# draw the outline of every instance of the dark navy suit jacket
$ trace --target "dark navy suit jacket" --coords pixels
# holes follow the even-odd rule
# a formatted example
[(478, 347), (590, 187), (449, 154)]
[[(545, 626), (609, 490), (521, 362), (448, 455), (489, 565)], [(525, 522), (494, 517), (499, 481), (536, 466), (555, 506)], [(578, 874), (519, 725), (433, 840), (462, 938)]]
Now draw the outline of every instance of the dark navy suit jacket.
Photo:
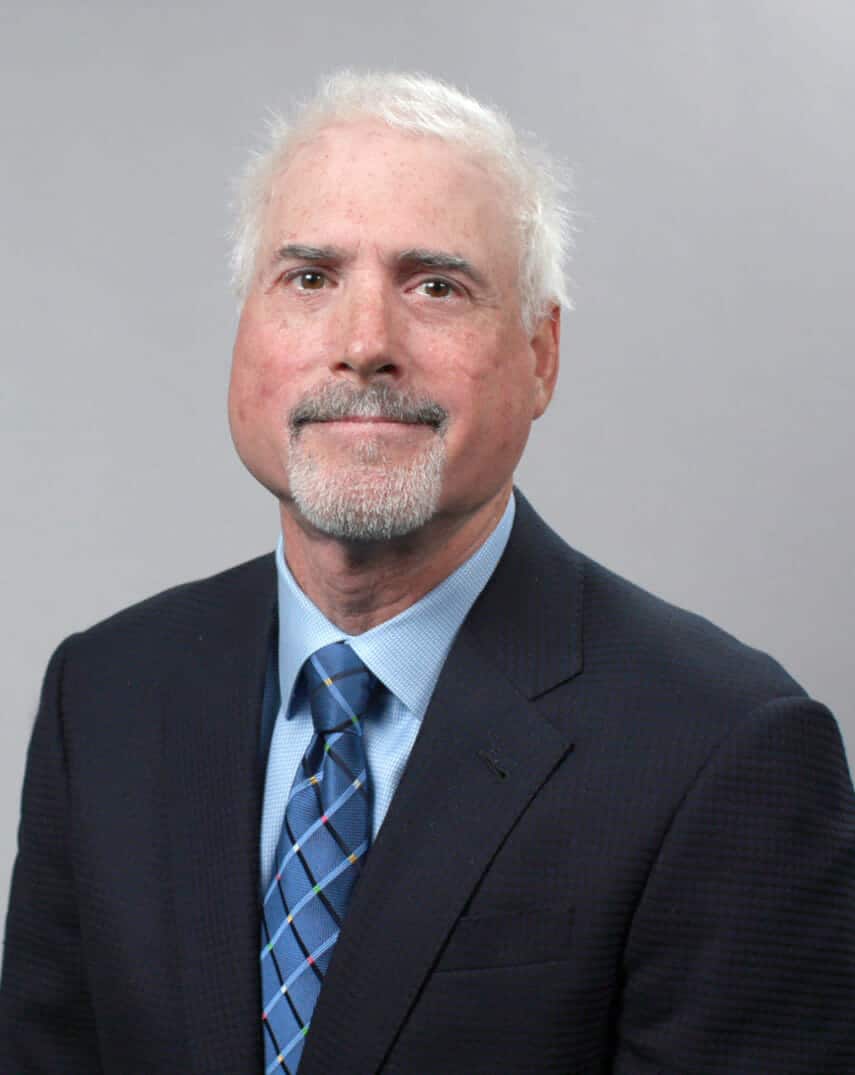
[[(855, 801), (837, 726), (777, 664), (694, 616), (669, 606), (566, 547), (520, 498), (514, 530), (501, 563), (464, 624), (447, 661), (401, 783), (360, 879), (307, 1040), (300, 1075), (493, 1075), (500, 1072), (576, 1075), (840, 1075), (855, 1071)], [(65, 642), (50, 662), (29, 756), (0, 995), (0, 1074), (9, 1075), (259, 1075), (263, 1065), (260, 1021), (258, 851), (263, 769), (258, 747), (265, 670), (275, 619), (275, 567), (269, 555), (218, 576), (158, 595)]]

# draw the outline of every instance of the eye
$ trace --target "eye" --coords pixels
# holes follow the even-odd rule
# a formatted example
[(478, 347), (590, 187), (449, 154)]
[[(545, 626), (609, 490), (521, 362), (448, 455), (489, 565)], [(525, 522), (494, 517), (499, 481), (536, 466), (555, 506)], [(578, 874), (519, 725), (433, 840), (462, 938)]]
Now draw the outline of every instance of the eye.
[(330, 281), (325, 271), (314, 268), (297, 268), (284, 273), (280, 280), (281, 285), (295, 288), (302, 292), (323, 290)]
[(322, 272), (312, 269), (306, 269), (300, 271), (292, 277), (300, 290), (309, 291), (322, 289), (326, 282), (326, 277)]
[(419, 288), (424, 294), (432, 298), (439, 299), (444, 299), (457, 292), (457, 290), (452, 283), (441, 278), (431, 278), (420, 283)]

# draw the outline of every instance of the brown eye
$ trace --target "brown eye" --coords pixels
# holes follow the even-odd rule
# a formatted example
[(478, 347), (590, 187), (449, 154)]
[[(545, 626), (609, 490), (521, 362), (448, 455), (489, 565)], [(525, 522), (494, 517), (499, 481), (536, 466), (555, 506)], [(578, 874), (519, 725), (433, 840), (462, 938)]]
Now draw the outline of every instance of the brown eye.
[(432, 279), (423, 282), (422, 286), (424, 293), (431, 297), (440, 299), (448, 297), (452, 292), (452, 287), (447, 281), (440, 279)]
[(314, 270), (306, 270), (301, 272), (297, 278), (300, 289), (305, 290), (318, 290), (323, 288), (325, 280), (324, 274)]

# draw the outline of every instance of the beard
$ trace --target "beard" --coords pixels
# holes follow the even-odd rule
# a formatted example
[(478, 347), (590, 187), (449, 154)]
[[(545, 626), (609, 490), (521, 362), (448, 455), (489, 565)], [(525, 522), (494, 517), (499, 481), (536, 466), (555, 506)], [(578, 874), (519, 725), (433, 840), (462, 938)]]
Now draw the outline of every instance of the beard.
[[(448, 413), (434, 401), (400, 392), (386, 385), (375, 385), (359, 390), (348, 384), (329, 384), (299, 402), (289, 415), (290, 441), (287, 471), (291, 497), (302, 515), (314, 528), (333, 538), (354, 542), (388, 541), (419, 529), (435, 515), (440, 497), (446, 456), (444, 436)], [(433, 430), (428, 443), (405, 460), (391, 458), (382, 437), (368, 435), (354, 447), (351, 458), (333, 463), (307, 446), (302, 434), (306, 425), (351, 417), (379, 418), (428, 426)]]

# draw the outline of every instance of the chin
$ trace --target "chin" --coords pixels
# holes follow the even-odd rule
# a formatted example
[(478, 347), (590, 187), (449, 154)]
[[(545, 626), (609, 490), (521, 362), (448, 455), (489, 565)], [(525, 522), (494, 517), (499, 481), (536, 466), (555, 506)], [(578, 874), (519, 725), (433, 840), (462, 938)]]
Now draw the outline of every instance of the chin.
[(288, 471), (290, 497), (303, 517), (318, 531), (339, 540), (364, 542), (389, 540), (407, 535), (421, 528), (436, 514), (441, 494), (445, 454), (442, 444), (437, 440), (436, 445), (413, 460), (402, 463), (333, 465), (320, 463), (310, 455), (299, 453), (290, 459)]

